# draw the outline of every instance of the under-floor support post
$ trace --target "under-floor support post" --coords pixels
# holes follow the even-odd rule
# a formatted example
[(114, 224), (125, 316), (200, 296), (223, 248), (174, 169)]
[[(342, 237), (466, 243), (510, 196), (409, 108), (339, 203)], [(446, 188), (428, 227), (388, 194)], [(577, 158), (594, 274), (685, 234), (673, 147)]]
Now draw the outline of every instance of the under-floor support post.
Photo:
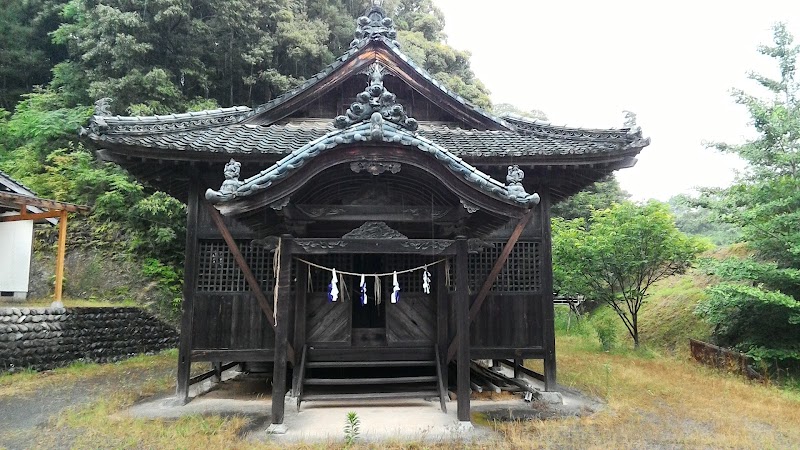
[(470, 353), (469, 310), (470, 303), (468, 269), (468, 241), (460, 236), (456, 241), (457, 248), (456, 265), (456, 281), (455, 300), (458, 348), (456, 353), (457, 371), (457, 414), (459, 422), (470, 422)]

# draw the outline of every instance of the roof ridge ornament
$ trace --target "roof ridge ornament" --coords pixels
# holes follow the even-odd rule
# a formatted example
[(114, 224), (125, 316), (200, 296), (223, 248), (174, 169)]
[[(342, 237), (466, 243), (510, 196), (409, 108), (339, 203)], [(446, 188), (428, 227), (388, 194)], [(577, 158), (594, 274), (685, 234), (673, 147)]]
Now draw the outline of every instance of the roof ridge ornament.
[(386, 14), (379, 1), (373, 1), (372, 4), (363, 16), (359, 17), (356, 22), (358, 27), (354, 33), (354, 40), (350, 43), (350, 48), (355, 48), (370, 40), (382, 38), (386, 38), (394, 45), (399, 48), (400, 46), (397, 40), (397, 32), (394, 27), (394, 20), (386, 16)]
[(397, 124), (413, 132), (418, 129), (418, 123), (415, 119), (408, 117), (402, 105), (396, 102), (396, 96), (384, 87), (383, 79), (388, 70), (379, 62), (374, 62), (367, 70), (362, 73), (367, 75), (369, 79), (367, 89), (356, 96), (356, 100), (347, 111), (345, 115), (338, 116), (333, 123), (336, 128), (343, 129), (362, 121), (371, 120), (374, 133), (381, 133), (380, 128), (384, 120)]
[(515, 165), (508, 166), (508, 170), (506, 179), (508, 196), (511, 199), (521, 203), (538, 204), (540, 199), (539, 194), (528, 194), (523, 186), (522, 181), (525, 176), (524, 172), (518, 165), (514, 164)]
[(225, 180), (222, 183), (219, 191), (215, 191), (211, 189), (207, 190), (205, 195), (206, 199), (214, 203), (231, 200), (236, 197), (237, 189), (244, 183), (239, 180), (240, 174), (241, 164), (232, 158), (225, 166), (224, 171)]
[(636, 134), (641, 132), (641, 127), (637, 123), (637, 116), (634, 112), (627, 110), (623, 110), (624, 118), (624, 122), (623, 126), (626, 128), (629, 128), (628, 134)]

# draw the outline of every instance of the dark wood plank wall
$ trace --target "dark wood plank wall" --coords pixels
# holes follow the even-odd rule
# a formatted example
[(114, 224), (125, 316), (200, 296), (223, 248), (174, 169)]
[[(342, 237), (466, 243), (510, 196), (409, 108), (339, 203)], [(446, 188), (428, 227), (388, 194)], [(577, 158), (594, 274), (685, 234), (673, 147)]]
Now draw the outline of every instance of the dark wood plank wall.
[[(197, 290), (197, 278), (191, 283), (195, 286), (192, 320), (192, 350), (274, 350), (275, 333), (252, 293), (247, 291), (235, 292), (207, 292)], [(214, 226), (205, 208), (199, 208), (198, 229), (199, 240), (221, 240), (222, 236)], [(235, 239), (240, 240), (254, 239), (254, 235), (247, 227), (232, 219), (225, 218), (225, 223)], [(255, 273), (257, 278), (272, 277), (272, 273), (267, 274)], [(264, 294), (268, 299), (272, 299), (272, 291), (265, 290)], [(293, 307), (289, 310), (293, 314)]]
[[(499, 290), (495, 287), (488, 295), (475, 321), (471, 323), (470, 332), (471, 354), (473, 358), (509, 358), (514, 357), (543, 358), (545, 341), (544, 336), (544, 294), (546, 272), (551, 270), (546, 261), (541, 260), (539, 268), (542, 280), (538, 290), (509, 292)], [(536, 243), (543, 244), (544, 229), (543, 212), (541, 208), (526, 228), (517, 244)], [(516, 219), (487, 238), (490, 242), (505, 242), (516, 224)], [(448, 315), (449, 341), (455, 336), (455, 310), (453, 306), (451, 293)], [(470, 288), (472, 297), (486, 278), (484, 273), (471, 276), (473, 284)], [(511, 266), (515, 272), (520, 270), (520, 260), (514, 261), (514, 251), (500, 277)], [(474, 271), (475, 259), (481, 259), (480, 255), (470, 255), (470, 260)], [(488, 266), (481, 268), (488, 273)], [(529, 258), (524, 264), (530, 264)]]
[(402, 295), (399, 303), (386, 305), (386, 333), (387, 341), (390, 346), (432, 346), (436, 340), (437, 333), (436, 322), (436, 301), (435, 296), (423, 294), (407, 293)]
[(329, 302), (326, 293), (308, 293), (306, 312), (307, 345), (350, 346), (351, 342), (351, 326), (352, 306), (349, 301)]
[(542, 334), (534, 331), (541, 329), (542, 320), (540, 312), (540, 304), (542, 296), (538, 294), (500, 293), (495, 293), (488, 296), (482, 307), (482, 311), (471, 325), (471, 344), (473, 348), (487, 347), (523, 348), (542, 347)]
[[(241, 293), (222, 293), (218, 294), (198, 293), (195, 297), (193, 337), (193, 349), (231, 349), (235, 350), (250, 349), (274, 349), (274, 332), (266, 317), (256, 301), (255, 296), (250, 293)], [(271, 293), (266, 293), (267, 297), (271, 299)]]

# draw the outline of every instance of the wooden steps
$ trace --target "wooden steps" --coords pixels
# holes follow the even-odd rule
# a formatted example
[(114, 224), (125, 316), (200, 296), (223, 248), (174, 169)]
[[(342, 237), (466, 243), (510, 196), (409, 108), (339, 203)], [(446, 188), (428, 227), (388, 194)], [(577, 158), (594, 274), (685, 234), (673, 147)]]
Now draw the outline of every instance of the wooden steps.
[(386, 384), (399, 384), (418, 383), (435, 382), (439, 379), (435, 376), (416, 376), (412, 377), (394, 377), (360, 378), (349, 378), (345, 379), (337, 378), (307, 378), (304, 385), (368, 385), (373, 384), (377, 385)]
[(342, 394), (307, 394), (302, 399), (310, 401), (331, 401), (354, 400), (390, 399), (407, 398), (438, 398), (439, 395), (437, 391), (410, 391), (408, 392), (385, 392), (363, 393), (354, 393), (343, 396)]
[(435, 361), (429, 361), (349, 361), (344, 366), (342, 362), (328, 361), (310, 361), (306, 363), (306, 368), (321, 368), (354, 367), (418, 367), (423, 366), (432, 367), (435, 365)]
[(346, 348), (342, 349), (305, 347), (302, 354), (297, 381), (298, 390), (296, 394), (298, 411), (302, 401), (334, 401), (347, 402), (377, 399), (427, 399), (436, 398), (440, 400), (442, 409), (446, 411), (445, 400), (447, 395), (441, 375), (442, 372), (438, 362), (438, 353), (432, 347), (408, 348), (385, 347), (376, 352), (374, 347), (367, 352), (357, 348)]

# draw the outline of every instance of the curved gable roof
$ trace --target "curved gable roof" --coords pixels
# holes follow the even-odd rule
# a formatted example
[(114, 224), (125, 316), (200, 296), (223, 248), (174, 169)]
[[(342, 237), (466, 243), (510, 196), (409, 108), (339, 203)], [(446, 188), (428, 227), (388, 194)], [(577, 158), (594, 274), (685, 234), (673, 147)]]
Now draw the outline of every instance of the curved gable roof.
[(538, 194), (527, 194), (520, 183), (503, 184), (469, 164), (443, 147), (423, 137), (414, 134), (391, 122), (381, 120), (373, 122), (360, 122), (341, 130), (332, 131), (294, 151), (270, 167), (240, 183), (233, 192), (220, 192), (209, 189), (206, 193), (206, 198), (210, 201), (220, 204), (220, 210), (230, 213), (231, 211), (244, 212), (248, 210), (232, 206), (244, 199), (253, 196), (270, 188), (288, 177), (315, 158), (341, 145), (364, 143), (385, 143), (401, 146), (427, 154), (476, 192), (521, 210), (529, 208), (539, 202)]

